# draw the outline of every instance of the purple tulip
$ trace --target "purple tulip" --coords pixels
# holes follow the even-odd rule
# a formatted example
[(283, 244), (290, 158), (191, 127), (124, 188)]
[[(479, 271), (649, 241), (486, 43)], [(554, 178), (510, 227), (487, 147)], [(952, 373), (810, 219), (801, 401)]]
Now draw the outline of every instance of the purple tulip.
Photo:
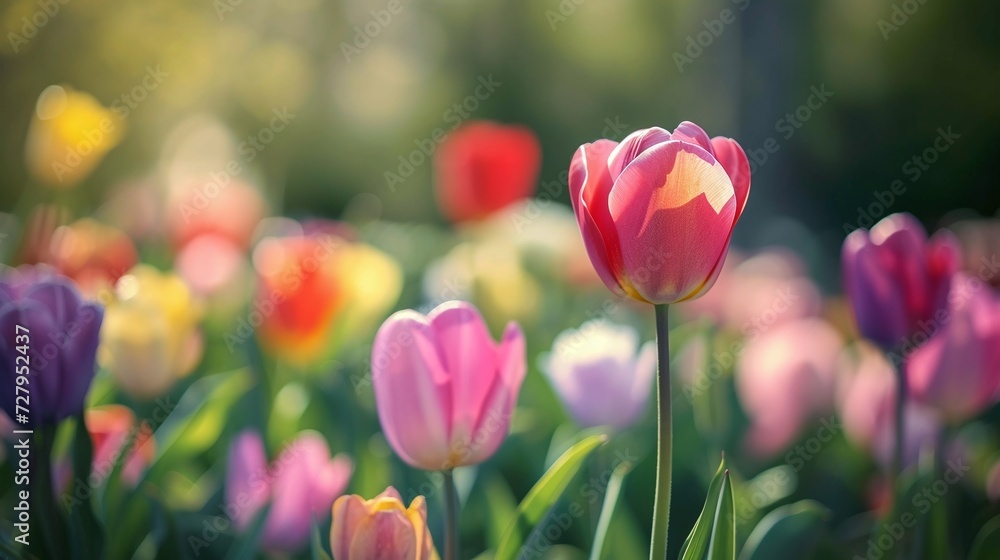
[[(95, 374), (95, 361), (104, 309), (96, 303), (84, 301), (72, 282), (45, 269), (26, 267), (6, 274), (0, 280), (0, 381), (3, 388), (0, 406), (21, 427), (55, 424), (68, 417), (82, 412), (86, 395)], [(28, 395), (14, 390), (18, 377), (27, 372), (28, 383), (20, 385), (28, 390)], [(17, 396), (28, 396), (27, 401)]]
[(656, 368), (656, 343), (649, 341), (639, 348), (639, 338), (635, 329), (602, 321), (590, 321), (579, 328), (565, 331), (556, 338), (551, 353), (541, 358), (541, 368), (573, 418), (581, 427), (610, 426), (619, 430), (627, 428), (638, 420), (647, 406)]
[(258, 433), (248, 430), (238, 435), (231, 447), (229, 456), (224, 509), (239, 531), (244, 531), (249, 527), (258, 513), (267, 503), (271, 504), (265, 521), (262, 538), (263, 547), (273, 551), (295, 551), (303, 547), (308, 539), (313, 515), (321, 520), (330, 512), (335, 499), (341, 495), (347, 487), (353, 468), (353, 462), (345, 455), (337, 455), (331, 459), (326, 440), (319, 434), (311, 431), (303, 432), (268, 466), (263, 443)]
[(953, 235), (943, 230), (928, 240), (925, 230), (912, 215), (901, 213), (885, 217), (869, 231), (862, 229), (852, 232), (843, 243), (842, 258), (845, 288), (850, 301), (860, 334), (889, 350), (897, 349), (918, 333), (930, 330), (936, 318), (944, 309), (952, 278), (960, 264), (960, 249)]

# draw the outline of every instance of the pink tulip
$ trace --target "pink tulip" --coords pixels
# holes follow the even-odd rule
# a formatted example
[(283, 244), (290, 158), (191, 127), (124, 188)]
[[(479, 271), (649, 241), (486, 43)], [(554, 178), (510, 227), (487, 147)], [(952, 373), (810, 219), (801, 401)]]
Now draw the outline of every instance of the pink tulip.
[(605, 139), (581, 146), (572, 159), (569, 176), (571, 199), (589, 256), (601, 279), (614, 293), (648, 303), (665, 304), (693, 299), (705, 293), (714, 283), (725, 261), (734, 227), (744, 208), (750, 187), (749, 163), (741, 147), (732, 139), (720, 137), (710, 139), (702, 129), (689, 122), (682, 122), (672, 134), (658, 127), (635, 131), (619, 144)]
[(944, 308), (952, 277), (957, 270), (961, 259), (958, 244), (951, 232), (943, 230), (928, 241), (924, 227), (910, 214), (894, 214), (883, 219), (869, 231), (862, 229), (852, 232), (843, 242), (842, 261), (845, 289), (852, 305), (856, 323), (861, 334), (888, 350), (894, 350), (907, 343), (910, 338), (927, 330), (929, 325)]
[(230, 450), (225, 493), (225, 511), (239, 530), (246, 530), (267, 503), (271, 504), (263, 530), (262, 543), (267, 549), (281, 551), (296, 551), (308, 541), (312, 515), (322, 519), (329, 511), (334, 501), (346, 488), (353, 468), (351, 460), (343, 454), (331, 458), (325, 438), (315, 432), (302, 432), (292, 443), (285, 447), (274, 462), (268, 465), (262, 440), (257, 432), (246, 430), (237, 437)]
[[(897, 376), (893, 366), (879, 349), (866, 342), (859, 342), (844, 351), (839, 360), (838, 371), (837, 408), (848, 439), (868, 450), (883, 468), (889, 467), (894, 449), (895, 409)], [(903, 467), (912, 464), (919, 458), (921, 449), (935, 444), (939, 428), (937, 418), (928, 407), (908, 400), (904, 414), (904, 436)]]
[(833, 406), (832, 396), (835, 380), (837, 358), (843, 344), (841, 337), (826, 321), (811, 318), (780, 324), (749, 343), (737, 362), (736, 377), (736, 389), (741, 403), (751, 422), (746, 445), (758, 456), (769, 456), (784, 449), (796, 439), (806, 424), (830, 412)]
[(372, 352), (372, 375), (378, 413), (383, 431), (396, 453), (410, 465), (427, 470), (446, 470), (458, 466), (477, 464), (489, 458), (505, 439), (519, 390), (526, 371), (524, 335), (515, 322), (508, 324), (499, 345), (494, 343), (479, 312), (470, 303), (454, 301), (442, 304), (425, 316), (411, 310), (397, 312), (385, 321), (376, 335)]
[(997, 392), (1000, 387), (1000, 297), (979, 281), (958, 275), (952, 284), (948, 313), (941, 322), (940, 331), (910, 354), (907, 364), (907, 374), (913, 396), (937, 410), (945, 421), (957, 423), (975, 416), (997, 400)]

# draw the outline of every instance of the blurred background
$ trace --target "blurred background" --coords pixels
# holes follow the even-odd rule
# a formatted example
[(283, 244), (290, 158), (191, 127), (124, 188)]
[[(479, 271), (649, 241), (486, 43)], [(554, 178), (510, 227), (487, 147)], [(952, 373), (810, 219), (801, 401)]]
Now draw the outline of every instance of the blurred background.
[[(603, 137), (620, 140), (635, 129), (694, 121), (712, 135), (732, 136), (747, 150), (753, 172), (752, 194), (733, 238), (735, 266), (762, 248), (782, 245), (795, 253), (744, 267), (750, 278), (770, 269), (779, 279), (761, 285), (768, 296), (748, 317), (769, 306), (780, 285), (803, 281), (814, 305), (794, 318), (824, 316), (823, 336), (836, 327), (833, 355), (854, 335), (840, 292), (839, 249), (846, 234), (895, 212), (910, 211), (931, 230), (999, 213), (1000, 45), (997, 38), (1000, 4), (984, 0), (654, 1), (543, 0), (529, 1), (292, 0), (277, 2), (234, 0), (5, 0), (0, 8), (0, 141), (2, 257), (5, 263), (51, 262), (50, 231), (89, 216), (126, 234), (121, 244), (89, 222), (80, 227), (81, 245), (59, 245), (72, 256), (100, 247), (102, 276), (72, 275), (65, 259), (58, 265), (91, 295), (101, 293), (139, 261), (177, 270), (206, 307), (176, 299), (204, 329), (195, 361), (161, 387), (132, 389), (103, 362), (89, 404), (127, 403), (139, 418), (150, 418), (157, 407), (145, 397), (194, 394), (156, 443), (179, 442), (147, 476), (171, 511), (192, 514), (179, 522), (181, 534), (195, 531), (220, 502), (229, 442), (243, 426), (255, 426), (267, 435), (270, 456), (299, 429), (317, 429), (356, 462), (350, 490), (370, 497), (392, 482), (406, 498), (438, 492), (440, 481), (402, 465), (379, 436), (367, 370), (373, 329), (395, 308), (427, 309), (443, 299), (468, 298), (479, 304), (495, 334), (512, 317), (528, 331), (529, 368), (512, 439), (480, 477), (460, 481), (469, 502), (463, 528), (469, 553), (495, 544), (513, 507), (575, 433), (535, 363), (561, 330), (607, 316), (653, 338), (647, 311), (615, 302), (593, 277), (569, 211), (565, 172), (578, 145)], [(767, 508), (796, 499), (815, 498), (833, 511), (840, 539), (863, 551), (867, 534), (850, 521), (879, 505), (876, 462), (838, 436), (824, 461), (791, 462), (781, 452), (810, 430), (801, 418), (773, 449), (738, 455), (750, 439), (746, 411), (756, 406), (728, 383), (707, 410), (732, 410), (696, 420), (693, 400), (679, 403), (678, 454), (672, 556), (697, 516), (720, 449), (734, 449), (733, 462), (746, 480), (739, 531), (743, 540)], [(303, 227), (272, 217), (339, 219), (357, 238), (386, 253), (401, 268), (354, 280), (357, 298), (394, 293), (336, 335), (337, 347), (303, 366), (269, 352), (263, 359), (241, 330), (255, 285), (268, 282), (267, 252), (260, 239)], [(515, 250), (455, 227), (436, 201), (433, 156), (443, 137), (459, 125), (480, 120), (523, 125), (538, 135), (542, 156), (536, 196), (563, 204), (563, 214), (535, 221)], [(589, 476), (599, 478), (621, 457), (641, 457), (610, 538), (623, 558), (642, 558), (648, 538), (654, 427), (648, 410), (635, 432), (618, 437)], [(981, 491), (997, 449), (996, 411), (971, 439), (986, 444), (963, 504), (978, 512), (954, 537), (967, 547), (995, 505)], [(200, 220), (221, 223), (237, 250), (203, 244), (191, 250), (187, 216), (193, 205)], [(583, 558), (595, 518), (554, 539), (569, 544), (551, 557)], [(690, 383), (706, 349), (678, 357)], [(202, 213), (197, 194), (238, 197)], [(440, 539), (440, 505), (431, 497), (432, 531)], [(253, 385), (244, 369), (267, 371), (267, 385)], [(741, 331), (738, 319), (728, 334), (706, 344), (725, 344)], [(139, 558), (151, 536), (136, 528)], [(229, 534), (213, 550), (221, 555), (236, 536)], [(268, 424), (250, 404), (275, 414)], [(547, 256), (536, 263), (522, 244)], [(491, 235), (512, 225), (503, 215)], [(808, 338), (796, 344), (819, 349), (820, 343)]]

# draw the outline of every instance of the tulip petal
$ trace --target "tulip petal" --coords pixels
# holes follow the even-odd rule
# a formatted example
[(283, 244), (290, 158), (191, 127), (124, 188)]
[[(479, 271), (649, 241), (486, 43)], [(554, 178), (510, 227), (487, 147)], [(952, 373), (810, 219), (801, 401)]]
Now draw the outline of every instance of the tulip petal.
[(703, 148), (709, 153), (715, 156), (714, 145), (709, 137), (701, 127), (689, 121), (682, 121), (675, 129), (671, 136), (673, 140), (683, 141), (695, 144)]
[(398, 312), (386, 320), (376, 335), (372, 353), (372, 375), (379, 419), (386, 437), (396, 452), (410, 465), (427, 470), (437, 470), (448, 460), (449, 452), (450, 413), (452, 409), (451, 380), (441, 362), (434, 329), (422, 315), (410, 310)]
[(352, 540), (362, 522), (368, 516), (368, 507), (364, 499), (357, 495), (344, 495), (335, 501), (332, 510), (332, 520), (330, 536), (331, 549), (333, 560), (348, 560), (352, 558), (350, 554)]
[(497, 350), (483, 319), (477, 310), (469, 302), (455, 301), (440, 305), (427, 317), (434, 331), (436, 343), (444, 370), (450, 374), (453, 409), (450, 418), (451, 426), (447, 436), (450, 441), (468, 441), (485, 402), (497, 370)]
[(618, 144), (608, 157), (608, 167), (611, 179), (616, 181), (624, 169), (637, 157), (649, 149), (657, 145), (671, 140), (671, 134), (662, 128), (656, 127), (638, 130), (627, 136), (622, 142)]
[(744, 151), (736, 141), (730, 138), (716, 137), (711, 140), (713, 148), (712, 152), (730, 177), (736, 196), (737, 205), (735, 215), (736, 221), (741, 216), (749, 194), (751, 181), (751, 172), (748, 159)]
[(228, 459), (225, 493), (226, 504), (239, 506), (238, 513), (232, 516), (235, 526), (242, 531), (250, 525), (257, 512), (261, 510), (268, 500), (271, 492), (271, 482), (268, 476), (267, 463), (263, 442), (259, 434), (251, 430), (245, 430), (238, 435), (231, 446)]
[(511, 322), (505, 330), (498, 354), (498, 362), (499, 374), (494, 380), (487, 398), (478, 417), (472, 437), (457, 464), (462, 465), (477, 464), (492, 456), (506, 438), (520, 388), (526, 373), (525, 342), (524, 334), (516, 323)]
[(359, 523), (351, 543), (348, 558), (352, 560), (414, 560), (418, 558), (417, 539), (412, 526), (404, 512), (399, 509), (373, 511)]
[(708, 281), (730, 239), (736, 204), (732, 183), (722, 166), (704, 149), (689, 143), (669, 141), (644, 152), (626, 168), (616, 182), (609, 199), (609, 207), (619, 237), (622, 241), (623, 274), (619, 276), (623, 284), (630, 283), (644, 299), (652, 303), (672, 303), (696, 290)]
[(862, 334), (886, 348), (896, 348), (908, 332), (908, 319), (900, 290), (892, 282), (892, 278), (886, 274), (885, 264), (880, 261), (879, 248), (868, 241), (868, 233), (863, 230), (855, 230), (845, 240), (842, 251), (843, 274), (845, 290), (850, 299), (856, 322)]
[[(609, 156), (618, 144), (609, 140), (599, 140), (593, 143), (581, 146), (574, 155), (569, 169), (569, 183), (570, 197), (578, 222), (587, 252), (594, 267), (600, 278), (611, 291), (624, 297), (628, 294), (619, 284), (615, 272), (612, 263), (620, 264), (620, 249), (614, 229), (602, 229), (592, 213), (592, 208), (607, 208), (607, 196), (613, 188), (613, 181), (608, 169)], [(610, 222), (609, 216), (602, 221), (606, 224)]]

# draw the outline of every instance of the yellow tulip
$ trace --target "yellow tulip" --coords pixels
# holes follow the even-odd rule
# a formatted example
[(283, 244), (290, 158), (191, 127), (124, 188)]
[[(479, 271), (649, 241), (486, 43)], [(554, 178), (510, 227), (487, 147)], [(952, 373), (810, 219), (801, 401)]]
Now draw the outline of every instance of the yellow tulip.
[(90, 174), (103, 158), (119, 141), (124, 128), (121, 120), (89, 94), (58, 85), (46, 87), (38, 98), (35, 113), (29, 126), (26, 142), (26, 163), (29, 171), (34, 179), (49, 186), (60, 188), (70, 188)]
[(163, 394), (180, 378), (189, 374), (200, 360), (203, 348), (202, 336), (198, 326), (203, 312), (200, 304), (180, 277), (172, 273), (162, 273), (147, 265), (140, 265), (118, 280), (116, 287), (116, 298), (107, 305), (101, 333), (100, 357), (102, 365), (108, 368), (121, 389), (136, 398), (151, 399)]
[(439, 559), (426, 523), (426, 504), (423, 496), (415, 497), (409, 507), (405, 507), (400, 495), (394, 488), (390, 487), (375, 498), (366, 501), (359, 495), (345, 495), (337, 499), (333, 506), (333, 519), (331, 529), (331, 546), (334, 560), (365, 560), (377, 558), (389, 558), (401, 560), (434, 560)]

